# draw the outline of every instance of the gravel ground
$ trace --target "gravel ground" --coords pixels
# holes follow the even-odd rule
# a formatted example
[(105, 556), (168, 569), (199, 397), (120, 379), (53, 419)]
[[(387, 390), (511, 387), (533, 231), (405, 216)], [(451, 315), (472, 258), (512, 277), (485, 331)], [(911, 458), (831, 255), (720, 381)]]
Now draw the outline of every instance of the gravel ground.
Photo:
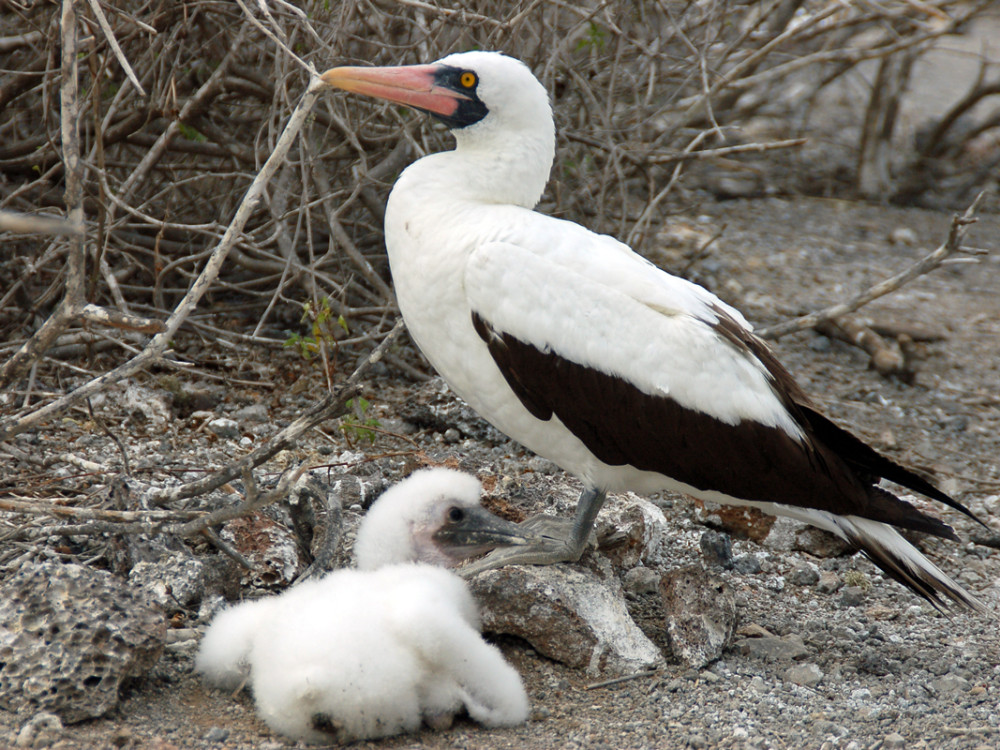
[[(451, 728), (356, 747), (563, 748), (995, 748), (1000, 746), (1000, 638), (996, 619), (961, 613), (943, 617), (857, 556), (825, 557), (734, 538), (735, 569), (719, 572), (736, 592), (740, 632), (719, 661), (694, 671), (668, 658), (666, 669), (598, 688), (598, 678), (544, 659), (522, 641), (498, 639), (507, 656), (523, 675), (534, 708), (525, 726), (491, 731), (463, 719)], [(978, 513), (996, 533), (1000, 508), (1000, 357), (1000, 253), (995, 252), (1000, 220), (994, 213), (975, 226), (967, 244), (995, 250), (976, 264), (956, 263), (864, 309), (871, 321), (933, 331), (942, 338), (917, 346), (920, 359), (914, 384), (885, 379), (868, 369), (864, 352), (811, 332), (787, 337), (774, 345), (780, 357), (830, 414), (894, 458), (920, 468)], [(686, 223), (708, 233), (726, 223), (725, 235), (694, 269), (694, 277), (742, 309), (758, 325), (833, 302), (911, 263), (944, 240), (950, 216), (941, 213), (883, 208), (841, 201), (768, 199), (707, 204)], [(373, 444), (348, 446), (334, 425), (266, 467), (272, 472), (292, 458), (336, 465), (330, 471), (382, 472), (392, 481), (422, 457), (456, 460), (488, 481), (494, 492), (521, 513), (541, 508), (547, 490), (574, 481), (464, 413), (439, 382), (417, 384), (385, 366), (365, 393), (385, 431)], [(218, 438), (199, 419), (166, 412), (164, 380), (154, 374), (94, 405), (127, 444), (138, 477), (160, 483), (170, 475), (186, 480), (220, 466), (291, 419), (322, 389), (317, 369), (285, 352), (256, 361), (206, 349), (200, 355), (230, 378), (271, 381), (272, 389), (205, 380), (220, 398), (213, 412), (237, 420), (238, 438)], [(204, 688), (190, 673), (195, 642), (184, 634), (205, 624), (192, 611), (151, 676), (128, 689), (118, 710), (108, 718), (73, 726), (53, 738), (54, 747), (217, 748), (279, 749), (287, 746), (255, 718), (251, 699)], [(957, 528), (962, 544), (921, 539), (922, 549), (996, 610), (1000, 604), (1000, 553), (970, 540), (980, 530), (955, 512), (934, 509)], [(17, 438), (18, 448), (55, 454), (65, 451), (108, 465), (117, 466), (117, 450), (108, 438), (75, 417), (56, 428)], [(670, 566), (700, 563), (706, 515), (685, 497), (654, 497), (676, 529)], [(663, 647), (662, 607), (656, 595), (632, 593), (628, 599), (635, 621)], [(0, 711), (0, 745), (10, 744), (29, 717)], [(240, 410), (257, 403), (266, 406), (266, 421), (253, 422)], [(106, 540), (92, 539), (76, 555), (100, 552)], [(80, 471), (55, 463), (56, 473), (75, 478)], [(357, 509), (346, 510), (348, 522), (356, 521)]]

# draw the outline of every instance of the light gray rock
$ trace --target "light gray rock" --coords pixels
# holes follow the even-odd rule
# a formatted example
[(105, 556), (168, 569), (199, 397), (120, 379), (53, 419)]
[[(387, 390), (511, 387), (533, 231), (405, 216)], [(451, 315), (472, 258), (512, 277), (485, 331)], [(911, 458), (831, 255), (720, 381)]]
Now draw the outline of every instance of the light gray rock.
[(601, 530), (599, 534), (601, 551), (622, 568), (628, 569), (640, 564), (651, 566), (664, 562), (667, 558), (665, 551), (673, 532), (661, 509), (649, 501), (633, 493), (611, 495), (602, 510), (599, 523)]
[(720, 657), (723, 650), (731, 641), (737, 621), (735, 597), (729, 586), (720, 577), (709, 573), (699, 566), (688, 566), (670, 572), (663, 576), (660, 587), (665, 613), (665, 625), (674, 656), (693, 668), (700, 668)]
[(798, 634), (792, 634), (781, 637), (769, 636), (742, 639), (735, 644), (738, 651), (742, 654), (770, 661), (788, 661), (801, 659), (809, 655), (810, 651), (805, 645), (803, 639)]
[(224, 439), (236, 439), (240, 436), (239, 425), (235, 420), (229, 418), (222, 417), (210, 420), (207, 425), (208, 429), (217, 436)]
[(795, 567), (789, 576), (789, 580), (794, 584), (800, 586), (809, 586), (816, 585), (820, 579), (820, 574), (814, 565), (810, 564), (800, 564)]
[(785, 681), (806, 687), (814, 687), (820, 683), (824, 676), (823, 672), (816, 664), (810, 663), (806, 663), (790, 667), (785, 671), (784, 676)]
[(111, 574), (78, 565), (48, 562), (24, 567), (0, 589), (0, 706), (12, 710), (34, 707), (57, 714), (67, 724), (104, 715), (118, 703), (119, 687), (125, 679), (146, 674), (157, 661), (163, 649), (167, 623), (161, 609)]
[(609, 569), (603, 577), (581, 565), (511, 566), (478, 574), (469, 583), (481, 606), (484, 631), (512, 635), (525, 639), (541, 654), (575, 668), (585, 669), (588, 674), (625, 674), (663, 663), (663, 655), (634, 623), (627, 611), (620, 585)]
[(864, 589), (859, 586), (846, 586), (841, 593), (841, 602), (844, 606), (853, 607), (859, 606), (864, 603), (866, 596)]
[(958, 675), (950, 673), (931, 681), (931, 685), (940, 693), (948, 693), (965, 692), (970, 689), (971, 683), (966, 679)]
[(232, 418), (242, 423), (262, 423), (268, 421), (269, 416), (267, 407), (261, 403), (256, 403), (240, 408), (232, 414)]
[(155, 562), (138, 562), (129, 573), (129, 581), (138, 588), (146, 589), (165, 611), (178, 606), (187, 607), (200, 602), (206, 591), (206, 566), (204, 562), (191, 555), (176, 551), (167, 554), (164, 558)]
[(658, 592), (660, 581), (660, 575), (655, 571), (642, 565), (628, 570), (622, 575), (623, 586), (628, 593), (634, 595), (640, 595), (653, 594)]
[(15, 742), (16, 748), (46, 748), (56, 743), (62, 736), (64, 732), (63, 724), (57, 715), (49, 712), (42, 711), (33, 716), (21, 729), (18, 733)]

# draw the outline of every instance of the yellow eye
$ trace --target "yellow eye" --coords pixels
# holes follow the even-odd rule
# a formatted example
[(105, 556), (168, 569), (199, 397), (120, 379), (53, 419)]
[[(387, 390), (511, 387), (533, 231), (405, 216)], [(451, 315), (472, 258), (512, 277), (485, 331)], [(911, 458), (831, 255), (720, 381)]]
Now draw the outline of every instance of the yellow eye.
[(477, 80), (476, 75), (471, 72), (463, 72), (460, 77), (460, 82), (463, 87), (468, 88), (472, 88), (476, 84)]

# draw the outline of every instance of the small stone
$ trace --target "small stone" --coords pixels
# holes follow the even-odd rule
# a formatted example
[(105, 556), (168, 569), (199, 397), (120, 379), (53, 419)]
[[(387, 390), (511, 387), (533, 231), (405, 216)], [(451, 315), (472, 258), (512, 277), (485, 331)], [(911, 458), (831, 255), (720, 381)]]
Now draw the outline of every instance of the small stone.
[(703, 533), (699, 542), (703, 558), (708, 565), (730, 570), (733, 566), (733, 555), (730, 537), (726, 534), (710, 530)]
[(204, 736), (205, 740), (212, 743), (221, 743), (226, 741), (230, 733), (229, 730), (218, 727), (211, 727), (208, 732)]
[(815, 687), (823, 679), (824, 674), (818, 666), (812, 663), (804, 663), (806, 664), (797, 665), (790, 667), (784, 672), (784, 680), (806, 687)]
[(225, 439), (235, 439), (240, 436), (238, 423), (232, 419), (223, 417), (211, 420), (207, 424), (208, 429), (214, 434), (220, 438)]
[(17, 735), (14, 745), (19, 748), (46, 748), (57, 742), (63, 732), (64, 727), (59, 717), (52, 713), (43, 711), (34, 715), (22, 728)]
[(461, 433), (457, 429), (453, 428), (448, 428), (444, 433), (444, 440), (446, 443), (453, 444), (458, 442), (461, 438)]
[(734, 560), (733, 566), (737, 572), (746, 575), (754, 575), (758, 574), (762, 571), (762, 567), (760, 561), (755, 555), (747, 553), (737, 556)]
[(815, 566), (807, 564), (795, 566), (788, 579), (794, 584), (800, 586), (809, 586), (816, 585), (820, 579), (820, 575)]
[(653, 570), (642, 566), (629, 569), (622, 577), (624, 587), (626, 592), (635, 596), (650, 594), (657, 592), (660, 581), (660, 575)]
[(931, 681), (931, 685), (939, 692), (944, 693), (965, 692), (969, 691), (971, 683), (966, 679), (958, 675), (950, 673)]
[(819, 575), (816, 587), (819, 592), (825, 594), (833, 594), (842, 587), (843, 583), (839, 576), (834, 571), (822, 571)]
[(261, 423), (268, 421), (269, 418), (267, 406), (261, 403), (257, 403), (243, 407), (232, 414), (232, 418), (240, 422)]
[(846, 586), (841, 593), (841, 605), (851, 607), (860, 606), (865, 601), (865, 593), (863, 588), (859, 586)]
[(918, 238), (916, 232), (910, 227), (901, 226), (894, 229), (889, 233), (888, 238), (891, 244), (898, 245), (913, 246), (917, 244)]
[(831, 342), (829, 338), (825, 336), (817, 334), (810, 341), (808, 345), (811, 350), (815, 352), (822, 353), (829, 351), (831, 348)]
[(666, 630), (674, 655), (689, 666), (697, 669), (717, 659), (732, 640), (737, 619), (735, 597), (729, 586), (720, 578), (695, 565), (677, 569), (663, 576), (660, 589), (665, 613)]
[(885, 750), (902, 750), (905, 746), (905, 739), (899, 734), (894, 732), (885, 736), (882, 743), (882, 748)]
[(740, 653), (770, 661), (786, 661), (797, 660), (808, 656), (810, 652), (799, 635), (791, 634), (782, 637), (770, 636), (772, 637), (746, 638), (734, 644)]

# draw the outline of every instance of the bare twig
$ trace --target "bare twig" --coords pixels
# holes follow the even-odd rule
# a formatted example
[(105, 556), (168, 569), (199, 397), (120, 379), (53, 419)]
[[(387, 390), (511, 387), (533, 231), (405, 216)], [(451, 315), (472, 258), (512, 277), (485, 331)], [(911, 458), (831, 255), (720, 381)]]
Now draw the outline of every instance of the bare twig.
[(178, 487), (154, 490), (150, 494), (150, 501), (155, 504), (162, 505), (209, 492), (242, 475), (244, 471), (259, 465), (293, 444), (307, 431), (323, 422), (346, 414), (348, 410), (347, 403), (360, 394), (360, 382), (371, 366), (378, 362), (404, 328), (400, 318), (383, 341), (356, 369), (345, 383), (338, 385), (335, 390), (266, 442), (239, 460), (210, 476)]
[[(265, 186), (286, 156), (322, 87), (318, 77), (302, 97), (284, 129), (272, 153), (251, 184), (224, 235), (213, 251), (199, 276), (165, 323), (166, 329), (155, 336), (139, 355), (113, 370), (95, 378), (71, 392), (31, 413), (0, 423), (0, 441), (6, 440), (32, 426), (116, 382), (140, 371), (161, 357), (181, 324), (215, 280), (229, 251), (238, 239), (243, 228), (257, 205)], [(70, 6), (72, 0), (65, 0)]]
[(125, 56), (104, 13), (100, 6), (99, 0), (88, 0), (90, 6), (94, 15), (115, 55), (129, 79), (140, 95), (145, 97), (146, 93)]
[(70, 221), (61, 217), (21, 214), (12, 211), (0, 210), (0, 232), (8, 232), (24, 234), (44, 234), (78, 236), (83, 233), (83, 227), (73, 225)]
[(901, 272), (870, 287), (846, 302), (836, 304), (822, 310), (779, 324), (763, 328), (757, 331), (757, 335), (763, 338), (777, 339), (786, 334), (811, 328), (821, 321), (830, 320), (853, 312), (872, 301), (893, 291), (939, 267), (943, 261), (957, 253), (970, 225), (976, 222), (975, 215), (979, 205), (986, 191), (980, 193), (964, 213), (953, 217), (946, 241), (931, 253)]

